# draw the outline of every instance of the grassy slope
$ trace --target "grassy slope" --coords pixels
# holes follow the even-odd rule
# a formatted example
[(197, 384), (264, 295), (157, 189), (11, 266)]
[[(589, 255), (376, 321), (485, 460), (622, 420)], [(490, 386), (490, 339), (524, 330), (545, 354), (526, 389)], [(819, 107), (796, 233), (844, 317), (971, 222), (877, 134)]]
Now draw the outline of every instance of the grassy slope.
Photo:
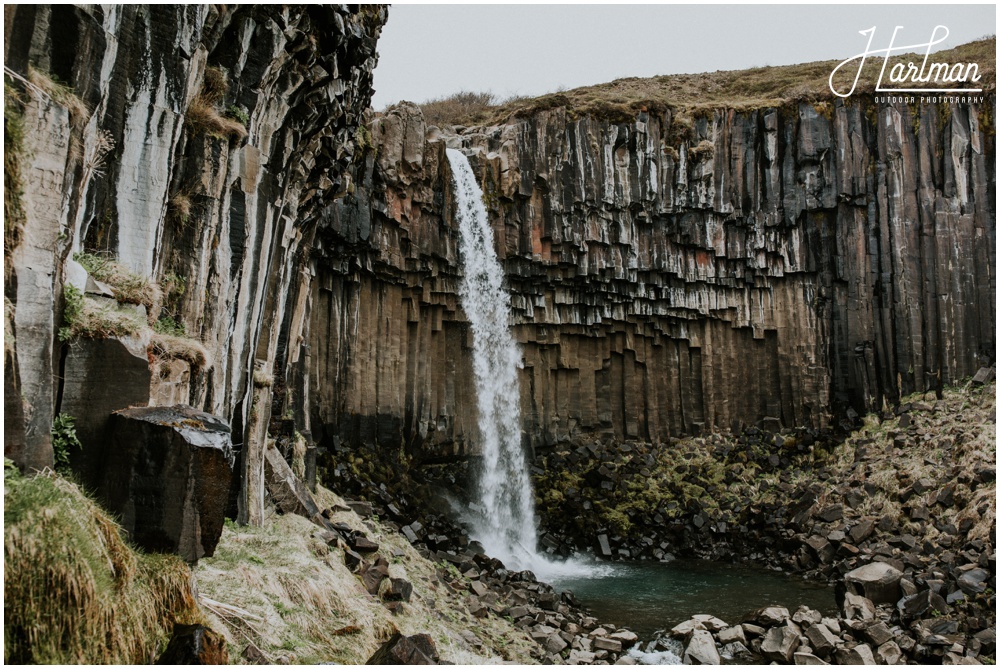
[[(615, 120), (627, 120), (640, 111), (662, 111), (669, 107), (695, 112), (717, 108), (751, 109), (781, 106), (801, 100), (817, 101), (834, 99), (827, 83), (830, 73), (840, 62), (831, 60), (786, 66), (764, 67), (710, 73), (667, 75), (648, 78), (626, 78), (607, 83), (529, 98), (520, 98), (497, 106), (457, 107), (449, 122), (457, 124), (495, 124), (516, 116), (530, 116), (541, 110), (564, 107), (572, 114)], [(996, 37), (990, 37), (931, 55), (929, 62), (979, 63), (982, 80), (977, 84), (990, 94), (995, 90)], [(881, 58), (868, 58), (856, 93), (872, 93), (882, 65)], [(850, 84), (854, 72), (846, 65), (834, 83)], [(919, 64), (923, 55), (899, 57), (904, 63), (909, 60)], [(941, 86), (929, 82), (921, 87)], [(970, 83), (954, 85), (972, 87)]]
[[(195, 571), (201, 595), (236, 609), (208, 604), (214, 615), (213, 628), (226, 631), (232, 661), (238, 661), (250, 641), (260, 649), (269, 662), (315, 663), (319, 662), (362, 663), (397, 629), (405, 634), (430, 633), (442, 658), (461, 665), (502, 662), (532, 663), (530, 652), (535, 646), (527, 636), (503, 619), (493, 616), (476, 620), (469, 613), (462, 596), (438, 578), (438, 566), (422, 558), (399, 533), (383, 528), (375, 519), (369, 528), (353, 511), (337, 513), (332, 519), (363, 531), (381, 546), (379, 552), (389, 559), (391, 576), (408, 579), (414, 586), (414, 595), (401, 614), (393, 615), (363, 588), (359, 579), (344, 564), (343, 549), (332, 549), (315, 536), (318, 528), (299, 516), (273, 516), (262, 529), (228, 525), (213, 558), (201, 560)], [(321, 488), (317, 500), (323, 508), (344, 503), (333, 493)]]
[(98, 664), (145, 664), (155, 659), (164, 647), (175, 622), (192, 623), (203, 620), (194, 598), (188, 565), (175, 556), (141, 554), (123, 540), (120, 527), (72, 482), (50, 472), (25, 478), (5, 467), (4, 516), (4, 655), (7, 663)]

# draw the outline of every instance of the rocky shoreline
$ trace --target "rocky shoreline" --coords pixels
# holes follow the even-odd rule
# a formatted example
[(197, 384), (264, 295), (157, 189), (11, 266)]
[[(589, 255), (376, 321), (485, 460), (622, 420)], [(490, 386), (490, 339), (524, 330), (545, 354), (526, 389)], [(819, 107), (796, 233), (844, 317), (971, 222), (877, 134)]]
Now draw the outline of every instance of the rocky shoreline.
[[(896, 408), (865, 418), (862, 426), (837, 443), (836, 436), (803, 429), (771, 433), (755, 427), (736, 437), (710, 436), (661, 445), (585, 443), (538, 456), (534, 472), (542, 524), (540, 547), (555, 556), (585, 549), (605, 559), (668, 559), (673, 555), (750, 562), (833, 584), (841, 612), (831, 618), (802, 606), (794, 611), (760, 602), (763, 608), (732, 626), (705, 612), (656, 639), (640, 641), (634, 633), (594, 620), (573, 596), (536, 581), (530, 572), (509, 573), (499, 561), (483, 556), (466, 532), (444, 513), (426, 513), (423, 509), (446, 509), (438, 491), (466, 478), (468, 463), (411, 471), (394, 487), (368, 478), (376, 469), (363, 467), (361, 458), (336, 464), (336, 454), (328, 462), (333, 483), (369, 500), (363, 509), (388, 519), (426, 558), (456, 567), (441, 571), (445, 583), (464, 592), (475, 616), (506, 615), (539, 644), (538, 660), (559, 663), (635, 663), (647, 654), (667, 651), (691, 664), (724, 657), (741, 662), (819, 663), (980, 663), (995, 658), (995, 385), (987, 369), (977, 379), (936, 397), (909, 397)], [(656, 506), (643, 504), (655, 494)], [(673, 467), (664, 471), (661, 458)]]

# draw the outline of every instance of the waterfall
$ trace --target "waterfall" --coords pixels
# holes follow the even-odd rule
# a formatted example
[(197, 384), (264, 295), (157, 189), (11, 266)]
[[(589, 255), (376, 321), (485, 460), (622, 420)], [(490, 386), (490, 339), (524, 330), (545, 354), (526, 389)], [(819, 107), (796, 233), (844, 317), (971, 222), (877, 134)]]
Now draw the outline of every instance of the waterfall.
[(446, 149), (455, 184), (455, 201), (460, 233), (460, 249), (465, 273), (460, 288), (460, 299), (473, 331), (473, 365), (476, 385), (479, 427), (482, 453), (482, 469), (477, 484), (481, 513), (477, 515), (475, 533), (489, 555), (499, 558), (513, 568), (526, 568), (537, 560), (533, 493), (521, 440), (518, 373), (521, 363), (520, 353), (509, 329), (510, 297), (503, 285), (504, 273), (495, 253), (492, 233), (479, 187), (466, 156), (456, 149)]
[(536, 552), (534, 497), (528, 472), (528, 465), (521, 442), (520, 397), (518, 377), (522, 357), (509, 329), (510, 297), (503, 284), (504, 272), (497, 258), (482, 193), (466, 156), (456, 149), (446, 149), (455, 184), (456, 214), (460, 231), (460, 246), (464, 275), (460, 288), (460, 299), (473, 331), (473, 359), (483, 466), (477, 482), (478, 508), (471, 514), (473, 538), (480, 542), (488, 555), (498, 558), (511, 570), (529, 569), (542, 579), (605, 574), (607, 570), (577, 560), (551, 561)]

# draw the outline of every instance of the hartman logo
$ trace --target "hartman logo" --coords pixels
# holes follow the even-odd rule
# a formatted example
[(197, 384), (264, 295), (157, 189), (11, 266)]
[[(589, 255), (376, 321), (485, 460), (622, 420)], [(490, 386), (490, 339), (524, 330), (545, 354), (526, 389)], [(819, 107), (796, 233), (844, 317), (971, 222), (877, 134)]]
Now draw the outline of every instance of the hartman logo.
[[(937, 25), (933, 31), (928, 42), (896, 46), (897, 36), (904, 26), (896, 26), (887, 47), (880, 49), (871, 48), (876, 32), (876, 26), (858, 32), (869, 39), (865, 51), (843, 61), (831, 73), (829, 79), (830, 90), (836, 95), (843, 98), (848, 97), (855, 91), (867, 58), (880, 55), (884, 58), (875, 88), (875, 93), (966, 93), (981, 92), (983, 88), (945, 87), (949, 84), (980, 82), (979, 67), (977, 63), (965, 63), (929, 62), (933, 47), (942, 43), (947, 39), (949, 32), (947, 26)], [(841, 69), (855, 62), (857, 68), (850, 88), (845, 94), (834, 82), (834, 78)], [(899, 54), (918, 52), (926, 49), (923, 60), (918, 64), (911, 61), (903, 62), (899, 60)], [(943, 86), (937, 88), (925, 86), (932, 82)], [(895, 53), (896, 60), (890, 67)], [(885, 86), (887, 67), (889, 72)]]

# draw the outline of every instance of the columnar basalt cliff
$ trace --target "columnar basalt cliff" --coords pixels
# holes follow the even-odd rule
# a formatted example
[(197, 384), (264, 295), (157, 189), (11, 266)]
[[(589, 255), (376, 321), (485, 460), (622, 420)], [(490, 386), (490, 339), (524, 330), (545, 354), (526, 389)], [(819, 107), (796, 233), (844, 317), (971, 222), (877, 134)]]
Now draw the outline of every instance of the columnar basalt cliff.
[[(292, 414), (292, 393), (275, 392), (303, 361), (313, 267), (309, 252), (322, 210), (343, 193), (342, 176), (354, 158), (358, 126), (371, 98), (376, 40), (388, 14), (382, 6), (17, 6), (5, 7), (7, 110), (8, 146), (5, 244), (7, 337), (6, 398), (22, 398), (5, 422), (5, 453), (24, 466), (37, 469), (53, 463), (50, 428), (57, 413), (73, 413), (84, 450), (101, 440), (112, 411), (132, 405), (188, 403), (233, 423), (233, 441), (240, 455), (239, 517), (252, 523), (262, 520), (264, 451), (274, 398), (276, 415)], [(95, 256), (107, 263), (140, 294), (129, 296), (93, 268)], [(70, 312), (91, 313), (91, 330), (78, 337), (70, 327)], [(85, 459), (75, 465), (87, 484), (100, 474), (103, 463)], [(299, 388), (294, 401), (301, 407), (308, 399), (308, 386)], [(111, 308), (109, 296), (138, 306)], [(78, 253), (90, 253), (90, 267)], [(307, 435), (308, 423), (296, 424)]]
[(421, 459), (475, 451), (475, 401), (469, 387), (469, 332), (457, 298), (459, 265), (445, 146), (469, 152), (483, 187), (513, 296), (513, 325), (524, 355), (521, 391), (526, 440), (534, 446), (550, 445), (587, 432), (648, 441), (763, 422), (767, 426), (825, 426), (852, 411), (866, 412), (907, 394), (967, 377), (995, 355), (995, 146), (992, 93), (981, 103), (874, 104), (870, 101), (802, 103), (781, 108), (711, 110), (687, 122), (674, 111), (642, 112), (626, 123), (597, 119), (556, 107), (487, 128), (428, 128), (418, 107), (404, 103), (373, 120), (371, 147), (346, 197), (326, 210), (316, 250), (324, 256), (314, 294), (310, 366), (316, 385), (314, 435), (332, 442), (405, 445)]

